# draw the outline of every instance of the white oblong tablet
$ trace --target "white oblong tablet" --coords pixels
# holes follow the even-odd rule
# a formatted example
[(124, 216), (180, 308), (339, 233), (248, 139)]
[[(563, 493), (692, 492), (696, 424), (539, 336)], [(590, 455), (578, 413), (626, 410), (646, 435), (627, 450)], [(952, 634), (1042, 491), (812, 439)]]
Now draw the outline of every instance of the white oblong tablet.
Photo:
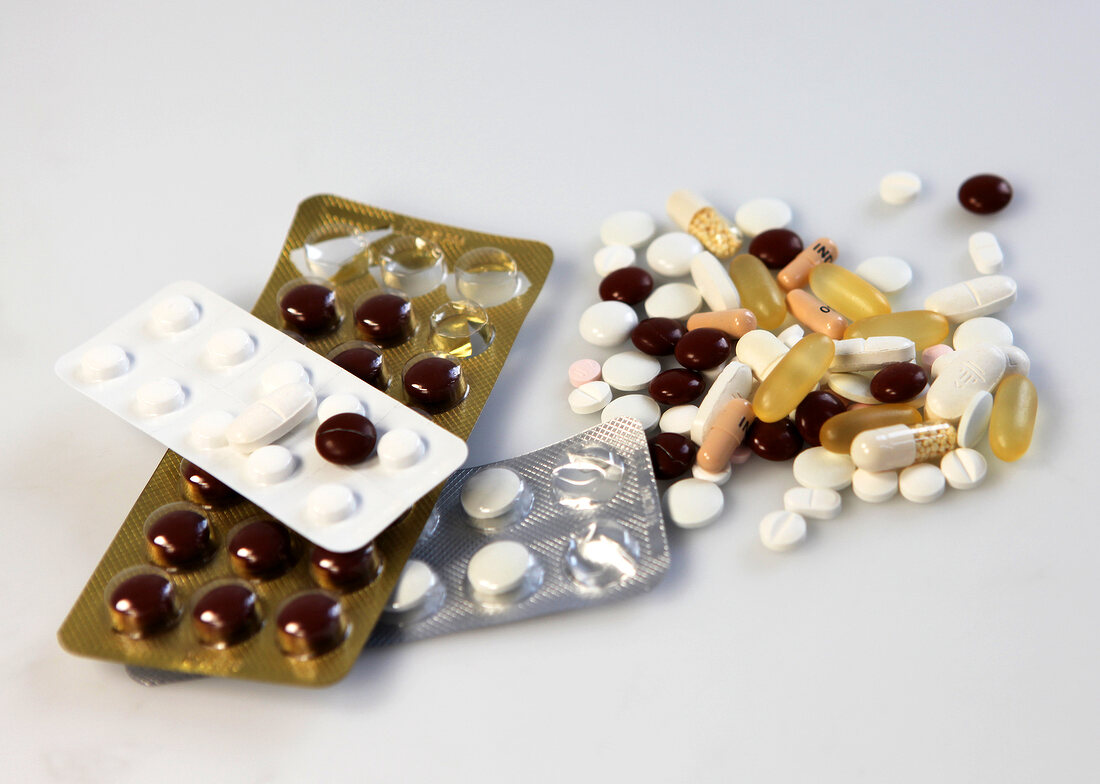
[(251, 480), (257, 485), (264, 486), (276, 484), (285, 480), (294, 473), (296, 462), (294, 457), (290, 450), (280, 445), (267, 445), (251, 453), (246, 461), (246, 469)]
[(735, 212), (734, 221), (739, 229), (747, 236), (755, 236), (771, 229), (784, 228), (789, 224), (792, 218), (792, 212), (790, 206), (784, 201), (774, 198), (756, 198), (742, 204)]
[(874, 472), (863, 469), (857, 469), (852, 476), (852, 491), (860, 499), (868, 503), (882, 503), (895, 496), (898, 490), (898, 473), (894, 471), (884, 471)]
[(946, 481), (952, 488), (961, 490), (970, 489), (980, 484), (985, 479), (987, 472), (987, 464), (983, 455), (974, 449), (960, 448), (945, 454), (940, 463), (940, 469)]
[(795, 457), (792, 468), (795, 480), (804, 487), (840, 490), (850, 485), (855, 466), (850, 456), (831, 452), (823, 447), (817, 446), (804, 451)]
[(702, 303), (702, 298), (698, 290), (692, 285), (684, 283), (669, 283), (658, 287), (645, 301), (644, 306), (646, 312), (649, 317), (665, 317), (683, 321), (699, 310)]
[(638, 351), (625, 351), (613, 355), (604, 362), (602, 369), (602, 378), (614, 389), (626, 392), (638, 391), (646, 388), (656, 375), (661, 372), (661, 362), (656, 358)]
[(151, 309), (149, 319), (149, 327), (155, 333), (166, 335), (182, 332), (198, 323), (201, 317), (201, 312), (197, 304), (191, 299), (183, 295), (173, 295), (158, 302)]
[(420, 609), (437, 588), (439, 579), (435, 572), (425, 561), (410, 558), (406, 563), (386, 607), (387, 612), (395, 614), (405, 614)]
[(611, 347), (621, 344), (629, 338), (631, 332), (638, 323), (638, 315), (632, 307), (622, 302), (611, 300), (597, 303), (589, 307), (582, 313), (579, 323), (579, 330), (582, 337), (591, 344), (604, 347)]
[(309, 375), (305, 368), (298, 362), (291, 360), (285, 360), (269, 365), (260, 375), (260, 387), (263, 394), (267, 394), (282, 386), (293, 383), (309, 383)]
[(226, 431), (235, 418), (230, 412), (222, 410), (212, 410), (199, 415), (192, 423), (190, 429), (190, 437), (195, 446), (204, 450), (211, 450), (223, 447), (227, 445)]
[(712, 312), (740, 308), (740, 296), (726, 269), (715, 256), (704, 250), (693, 257), (690, 262), (690, 270), (693, 282), (707, 306)]
[(1017, 285), (1015, 279), (1002, 275), (989, 275), (961, 282), (941, 289), (928, 296), (924, 304), (926, 309), (939, 313), (952, 322), (959, 322), (978, 317), (996, 313), (1015, 302), (1017, 294)]
[(925, 463), (917, 463), (902, 470), (899, 475), (899, 490), (902, 496), (913, 503), (929, 503), (939, 498), (943, 494), (945, 487), (945, 476), (937, 465)]
[(953, 422), (957, 421), (965, 410), (973, 395), (979, 391), (992, 391), (1003, 376), (1007, 362), (1004, 352), (999, 347), (982, 345), (946, 354), (935, 361), (932, 369), (933, 381), (929, 388), (926, 399), (926, 412), (929, 418)]
[(859, 264), (855, 269), (855, 273), (884, 293), (888, 294), (899, 292), (908, 286), (912, 279), (913, 274), (910, 265), (902, 259), (890, 256), (878, 256), (867, 259)]
[(603, 277), (616, 270), (633, 265), (636, 259), (636, 250), (628, 245), (608, 245), (597, 251), (593, 257), (593, 264), (598, 274)]
[(535, 558), (526, 546), (516, 541), (502, 540), (485, 545), (472, 556), (467, 566), (467, 579), (475, 594), (487, 597), (499, 597), (522, 590), (536, 566)]
[(667, 277), (677, 277), (688, 274), (692, 259), (703, 250), (702, 244), (695, 237), (683, 232), (670, 232), (657, 237), (646, 249), (646, 262), (652, 270)]
[(226, 439), (234, 448), (246, 453), (277, 440), (287, 433), (312, 414), (316, 407), (315, 392), (310, 384), (298, 383), (280, 387), (249, 406), (235, 418), (226, 431)]
[(636, 210), (617, 212), (605, 218), (600, 227), (600, 239), (606, 245), (624, 245), (635, 247), (642, 245), (653, 236), (656, 226), (654, 219), (647, 212)]
[(724, 498), (722, 490), (715, 483), (696, 478), (678, 480), (667, 488), (663, 498), (666, 513), (670, 521), (681, 528), (698, 528), (709, 524), (718, 518), (724, 507)]
[(365, 415), (365, 409), (361, 401), (353, 395), (346, 393), (336, 393), (327, 397), (319, 403), (317, 410), (317, 418), (319, 422), (323, 422), (335, 415), (343, 413), (353, 413)]
[(973, 395), (960, 417), (957, 429), (957, 442), (960, 447), (969, 448), (976, 447), (981, 441), (987, 431), (991, 416), (993, 404), (993, 396), (989, 391), (981, 390)]
[(205, 352), (209, 363), (216, 368), (227, 368), (235, 366), (251, 358), (255, 351), (255, 344), (251, 336), (243, 329), (236, 327), (231, 327), (215, 333), (206, 344)]
[(586, 383), (571, 391), (568, 397), (568, 404), (574, 413), (583, 415), (595, 413), (604, 409), (612, 400), (613, 395), (609, 384), (601, 380)]
[(692, 475), (694, 478), (709, 482), (721, 486), (726, 484), (732, 475), (732, 469), (727, 466), (722, 472), (712, 472), (702, 468), (697, 464), (692, 465)]
[(976, 269), (983, 274), (994, 274), (999, 272), (1003, 265), (1003, 253), (996, 236), (986, 230), (971, 235), (968, 242), (968, 251)]
[(1001, 320), (991, 317), (977, 317), (963, 322), (956, 328), (952, 341), (953, 347), (956, 351), (980, 345), (994, 345), (1002, 348), (1013, 345), (1014, 337), (1011, 328)]
[(879, 336), (868, 338), (853, 338), (835, 341), (834, 357), (830, 365), (830, 372), (838, 373), (877, 370), (887, 364), (912, 361), (915, 359), (915, 345), (912, 340), (899, 336)]
[(831, 489), (821, 488), (809, 488), (800, 486), (788, 489), (785, 493), (783, 498), (785, 510), (808, 518), (826, 520), (835, 518), (841, 510), (842, 500), (840, 494)]
[(413, 429), (399, 428), (384, 433), (377, 442), (377, 451), (379, 459), (383, 466), (395, 470), (407, 468), (417, 463), (425, 453), (425, 445), (420, 436)]
[(879, 182), (879, 196), (885, 203), (895, 206), (899, 206), (909, 202), (920, 193), (922, 186), (920, 177), (914, 173), (909, 171), (899, 170), (885, 175)]
[(660, 417), (660, 409), (657, 403), (647, 395), (635, 394), (629, 394), (611, 401), (601, 412), (601, 422), (606, 423), (623, 416), (635, 418), (640, 422), (643, 429), (648, 433), (657, 427)]
[(101, 344), (88, 349), (82, 354), (80, 362), (80, 373), (84, 381), (95, 383), (101, 383), (122, 376), (130, 370), (130, 358), (123, 348), (115, 344)]
[(674, 433), (689, 437), (693, 422), (699, 410), (697, 406), (690, 404), (672, 406), (662, 414), (659, 423), (660, 432)]
[(727, 365), (713, 382), (700, 404), (692, 423), (690, 433), (691, 439), (696, 445), (700, 445), (719, 414), (731, 400), (738, 397), (748, 399), (750, 395), (752, 384), (752, 372), (748, 366), (738, 361), (732, 361)]
[(523, 491), (523, 482), (517, 474), (509, 469), (501, 467), (482, 469), (466, 479), (461, 490), (460, 499), (462, 507), (469, 516), (478, 519), (487, 519), (496, 518), (509, 513), (515, 506)]
[(147, 382), (138, 388), (135, 394), (134, 402), (136, 411), (142, 416), (149, 417), (159, 416), (173, 412), (183, 407), (186, 397), (184, 390), (178, 382), (171, 378), (161, 377)]
[(801, 325), (795, 324), (786, 328), (777, 334), (779, 341), (788, 347), (788, 349), (792, 347), (805, 336), (805, 331)]
[(787, 551), (798, 545), (805, 540), (807, 529), (806, 519), (800, 514), (787, 510), (778, 510), (769, 513), (762, 518), (758, 528), (762, 544), (770, 550), (777, 552)]
[(873, 405), (880, 402), (871, 394), (870, 387), (871, 379), (857, 373), (840, 373), (830, 372), (825, 379), (826, 386), (835, 393), (853, 402), (869, 404)]
[(337, 483), (328, 483), (316, 487), (308, 495), (306, 501), (306, 513), (311, 522), (322, 525), (337, 523), (350, 517), (357, 508), (357, 500), (353, 491), (345, 485)]

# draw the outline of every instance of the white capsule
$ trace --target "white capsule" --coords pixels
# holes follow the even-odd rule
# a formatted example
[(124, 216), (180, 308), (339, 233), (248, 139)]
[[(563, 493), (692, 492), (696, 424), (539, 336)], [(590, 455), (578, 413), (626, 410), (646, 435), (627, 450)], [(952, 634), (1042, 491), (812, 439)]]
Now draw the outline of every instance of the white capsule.
[(157, 303), (150, 311), (149, 326), (154, 333), (164, 335), (180, 333), (194, 325), (201, 319), (201, 313), (199, 307), (193, 300), (183, 295), (173, 295)]
[(353, 413), (365, 415), (366, 411), (360, 400), (353, 395), (345, 393), (336, 393), (325, 398), (317, 407), (317, 418), (319, 422), (323, 422), (332, 417), (342, 413)]
[(730, 467), (726, 467), (722, 472), (712, 472), (702, 468), (697, 464), (692, 465), (692, 475), (694, 478), (709, 482), (721, 486), (725, 485), (731, 477), (732, 471)]
[(855, 467), (851, 458), (847, 455), (831, 452), (823, 447), (819, 446), (804, 450), (795, 459), (792, 467), (795, 480), (804, 487), (841, 490), (850, 485)]
[(173, 412), (183, 407), (186, 401), (186, 395), (180, 384), (172, 378), (162, 377), (147, 382), (137, 389), (134, 400), (135, 408), (138, 414), (145, 417), (154, 417)]
[(1007, 362), (1004, 352), (996, 346), (981, 345), (943, 355), (933, 363), (933, 373), (935, 377), (930, 386), (925, 402), (926, 412), (930, 419), (955, 422), (961, 417), (974, 394), (979, 391), (991, 392), (1003, 377)]
[(672, 523), (682, 528), (698, 528), (710, 524), (720, 516), (724, 507), (724, 495), (719, 486), (711, 482), (695, 478), (678, 480), (665, 491), (663, 502), (667, 516)]
[(788, 510), (778, 510), (769, 513), (762, 518), (759, 527), (759, 533), (762, 544), (770, 550), (777, 552), (783, 552), (791, 549), (803, 542), (807, 533), (807, 526), (806, 521), (802, 515)]
[(666, 202), (666, 211), (670, 219), (682, 230), (688, 231), (692, 220), (699, 211), (712, 205), (700, 196), (692, 191), (685, 189), (681, 189), (671, 193)]
[(260, 448), (250, 454), (246, 461), (246, 470), (251, 480), (256, 484), (262, 486), (272, 485), (284, 481), (294, 473), (296, 461), (291, 451), (280, 445), (272, 444)]
[(637, 247), (645, 243), (653, 236), (655, 229), (655, 221), (649, 214), (642, 211), (633, 210), (617, 212), (606, 218), (602, 223), (600, 229), (600, 237), (605, 245), (615, 245), (619, 244), (633, 247)]
[(982, 483), (987, 475), (987, 462), (981, 453), (969, 448), (960, 448), (945, 454), (940, 463), (940, 469), (947, 482), (952, 488), (961, 490), (970, 489)]
[(798, 324), (793, 324), (777, 334), (777, 338), (785, 345), (790, 349), (805, 336), (805, 332), (802, 326)]
[(895, 496), (898, 490), (898, 475), (896, 471), (870, 471), (860, 468), (855, 471), (852, 478), (852, 490), (857, 497), (868, 503), (882, 503)]
[(915, 361), (915, 343), (907, 338), (899, 336), (878, 336), (867, 338), (853, 338), (835, 341), (834, 357), (830, 365), (830, 372), (837, 373), (879, 370), (887, 364)]
[(1003, 252), (996, 237), (988, 231), (980, 231), (971, 235), (968, 244), (969, 253), (976, 268), (981, 274), (994, 274), (999, 272), (1003, 265)]
[(594, 254), (593, 263), (597, 273), (603, 277), (616, 270), (633, 265), (636, 259), (636, 251), (632, 247), (625, 245), (609, 245), (600, 249)]
[(852, 461), (856, 467), (870, 471), (877, 472), (903, 468), (913, 464), (917, 458), (917, 441), (911, 428), (903, 423), (864, 431), (856, 435), (851, 444), (850, 453)]
[(309, 375), (305, 368), (298, 362), (291, 360), (276, 362), (264, 370), (260, 377), (260, 386), (264, 395), (287, 384), (309, 382)]
[(664, 433), (673, 433), (687, 437), (690, 435), (693, 422), (699, 410), (698, 406), (689, 404), (670, 407), (662, 414), (659, 423), (660, 430)]
[(702, 298), (698, 290), (692, 285), (684, 283), (669, 283), (658, 287), (645, 301), (644, 306), (646, 312), (649, 317), (664, 317), (684, 321), (701, 308)]
[(227, 445), (226, 432), (234, 419), (233, 415), (227, 411), (221, 410), (212, 410), (199, 415), (192, 423), (189, 430), (192, 443), (198, 448), (204, 450), (211, 450), (220, 448)]
[(611, 300), (600, 302), (590, 306), (582, 313), (579, 323), (579, 330), (582, 337), (591, 344), (603, 347), (613, 347), (625, 342), (638, 323), (638, 315), (632, 307), (622, 302)]
[(792, 221), (792, 210), (786, 202), (775, 198), (757, 198), (744, 203), (735, 213), (734, 220), (738, 228), (747, 236), (755, 236), (771, 229), (784, 228)]
[(353, 514), (358, 504), (357, 499), (353, 491), (345, 485), (336, 483), (319, 485), (309, 493), (306, 500), (306, 515), (314, 524), (325, 525), (343, 521)]
[(886, 256), (878, 256), (867, 259), (859, 264), (854, 271), (858, 275), (882, 292), (888, 294), (899, 292), (908, 286), (912, 279), (912, 270), (909, 264), (901, 258)]
[(568, 397), (568, 404), (574, 413), (582, 415), (595, 413), (600, 411), (611, 402), (613, 395), (609, 384), (603, 381), (594, 381), (583, 384), (572, 390)]
[(763, 380), (786, 354), (790, 349), (772, 333), (765, 330), (757, 329), (747, 333), (737, 341), (735, 351), (737, 360), (750, 367), (757, 378)]
[(703, 251), (691, 258), (690, 269), (693, 282), (707, 306), (711, 311), (721, 311), (740, 308), (740, 296), (727, 271), (717, 258), (707, 251)]
[(951, 343), (956, 351), (979, 345), (992, 345), (1004, 348), (1013, 344), (1013, 333), (1007, 324), (995, 318), (989, 317), (980, 317), (961, 322), (956, 329)]
[(397, 428), (384, 433), (377, 441), (377, 454), (382, 465), (392, 470), (398, 470), (410, 467), (418, 462), (423, 456), (425, 452), (425, 445), (420, 436), (413, 430), (405, 428)]
[(974, 393), (960, 417), (958, 428), (957, 442), (960, 447), (971, 448), (978, 445), (987, 431), (991, 416), (993, 403), (993, 395), (989, 392), (982, 389)]
[(123, 347), (113, 344), (101, 344), (90, 348), (82, 355), (80, 363), (80, 373), (84, 381), (92, 383), (99, 383), (113, 379), (123, 375), (130, 370), (130, 359)]
[(605, 361), (602, 368), (602, 379), (614, 389), (626, 392), (638, 391), (646, 388), (649, 384), (661, 371), (661, 363), (657, 358), (641, 352), (632, 350), (614, 354)]
[(657, 237), (646, 249), (646, 262), (654, 272), (667, 277), (678, 277), (689, 273), (692, 258), (703, 250), (702, 244), (695, 237), (683, 232), (670, 232)]
[(913, 503), (928, 503), (936, 500), (943, 494), (945, 487), (945, 478), (938, 466), (926, 463), (917, 463), (902, 470), (899, 475), (899, 489), (902, 496)]
[(826, 520), (835, 518), (841, 510), (842, 502), (840, 494), (834, 490), (825, 488), (811, 488), (799, 486), (788, 489), (783, 495), (784, 509), (789, 512), (793, 512), (807, 518)]
[(990, 315), (1000, 311), (1015, 302), (1017, 294), (1017, 284), (1012, 278), (1002, 275), (989, 275), (958, 283), (936, 291), (925, 300), (925, 308), (941, 314), (953, 322), (960, 322), (981, 316)]
[(879, 189), (880, 198), (886, 203), (895, 206), (906, 204), (918, 195), (923, 187), (920, 177), (913, 172), (901, 170), (889, 173), (880, 180)]
[(831, 391), (852, 402), (874, 405), (879, 402), (871, 393), (870, 388), (871, 379), (856, 373), (836, 373), (830, 372), (825, 379), (825, 384)]
[(251, 336), (243, 329), (236, 327), (231, 327), (214, 334), (206, 344), (206, 355), (209, 362), (214, 368), (229, 368), (240, 364), (252, 357), (255, 352), (255, 344)]
[(601, 411), (601, 422), (606, 423), (623, 416), (630, 417), (638, 420), (643, 428), (647, 433), (656, 429), (660, 418), (660, 409), (657, 403), (647, 395), (637, 394), (628, 394), (612, 401)]
[(736, 360), (728, 364), (714, 381), (701, 402), (692, 423), (690, 433), (691, 440), (698, 445), (702, 444), (715, 419), (731, 400), (738, 398), (748, 399), (751, 392), (752, 374), (749, 367)]
[(227, 442), (239, 451), (248, 453), (277, 440), (314, 413), (316, 406), (316, 397), (313, 389), (309, 384), (297, 383), (281, 387), (252, 404), (236, 417), (226, 430)]

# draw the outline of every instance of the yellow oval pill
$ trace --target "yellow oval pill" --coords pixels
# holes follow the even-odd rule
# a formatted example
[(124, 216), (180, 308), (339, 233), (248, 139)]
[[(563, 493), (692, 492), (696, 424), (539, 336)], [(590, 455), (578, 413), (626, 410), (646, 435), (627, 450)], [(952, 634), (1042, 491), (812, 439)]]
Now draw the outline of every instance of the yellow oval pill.
[(1018, 374), (1010, 374), (1001, 381), (996, 390), (989, 427), (989, 441), (993, 454), (1003, 461), (1010, 462), (1020, 459), (1028, 450), (1032, 437), (1037, 411), (1037, 391), (1033, 383), (1025, 376)]
[(890, 313), (891, 308), (884, 294), (862, 278), (845, 268), (832, 264), (820, 264), (811, 269), (809, 277), (810, 287), (814, 294), (827, 305), (853, 321)]
[(844, 338), (863, 338), (883, 336), (901, 336), (913, 341), (918, 355), (927, 347), (939, 344), (945, 341), (949, 331), (949, 321), (943, 316), (930, 310), (912, 310), (873, 316), (856, 321), (849, 325), (845, 332)]
[(849, 454), (852, 442), (859, 433), (898, 424), (913, 426), (922, 423), (922, 416), (916, 408), (903, 404), (884, 404), (855, 409), (838, 414), (825, 421), (820, 430), (819, 436), (821, 443), (828, 451), (844, 454)]
[(729, 264), (729, 274), (740, 296), (741, 306), (755, 313), (759, 329), (773, 330), (779, 327), (786, 318), (787, 310), (785, 298), (783, 293), (767, 268), (758, 258), (750, 254), (742, 254), (735, 257)]
[(812, 334), (803, 338), (790, 349), (761, 383), (753, 399), (753, 409), (757, 418), (765, 422), (776, 422), (789, 414), (814, 387), (827, 371), (835, 351), (835, 345), (832, 339), (823, 334)]

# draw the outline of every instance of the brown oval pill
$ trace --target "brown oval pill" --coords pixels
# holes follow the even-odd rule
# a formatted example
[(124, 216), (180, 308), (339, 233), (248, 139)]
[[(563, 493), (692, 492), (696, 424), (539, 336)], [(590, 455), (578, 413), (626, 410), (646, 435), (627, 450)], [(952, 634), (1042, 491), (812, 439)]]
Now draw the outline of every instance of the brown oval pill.
[(330, 462), (340, 465), (353, 465), (364, 461), (373, 453), (377, 439), (376, 429), (371, 421), (360, 413), (344, 412), (333, 416), (325, 420), (318, 428), (315, 435), (315, 446), (319, 455)]
[(650, 396), (660, 404), (670, 406), (682, 405), (690, 403), (697, 399), (703, 392), (705, 387), (705, 380), (702, 375), (695, 371), (684, 368), (673, 368), (660, 372), (650, 383), (648, 389)]
[(958, 199), (961, 205), (970, 212), (978, 214), (990, 214), (998, 212), (1008, 205), (1013, 195), (1013, 189), (1006, 179), (994, 174), (979, 174), (971, 177), (962, 183), (958, 192)]
[(381, 354), (374, 350), (365, 346), (357, 346), (342, 351), (332, 358), (333, 362), (360, 379), (377, 388), (384, 388), (385, 385), (382, 378), (383, 360)]
[(599, 286), (599, 295), (602, 300), (616, 300), (632, 306), (645, 300), (652, 292), (654, 287), (654, 281), (651, 275), (645, 270), (639, 267), (630, 266), (613, 271), (604, 277)]
[(729, 358), (733, 346), (726, 333), (716, 328), (703, 327), (691, 330), (684, 334), (677, 344), (674, 351), (676, 359), (686, 368), (694, 370), (708, 370), (716, 367)]
[(352, 591), (371, 583), (382, 572), (382, 560), (379, 551), (372, 542), (361, 548), (345, 553), (333, 553), (318, 546), (314, 547), (310, 557), (310, 572), (316, 582), (322, 587), (342, 591)]
[(192, 610), (192, 624), (197, 637), (206, 645), (222, 647), (232, 645), (246, 639), (258, 628), (259, 622), (256, 606), (256, 594), (247, 586), (235, 582), (212, 587), (198, 598)]
[(690, 469), (695, 459), (696, 448), (689, 438), (677, 433), (663, 433), (649, 440), (649, 449), (656, 479), (673, 479), (682, 475)]
[(158, 565), (170, 568), (188, 568), (200, 565), (206, 560), (211, 550), (211, 532), (209, 522), (205, 515), (189, 509), (175, 509), (161, 515), (149, 523), (146, 530), (147, 546), (151, 560)]
[(876, 399), (885, 403), (900, 403), (914, 398), (924, 389), (928, 382), (928, 376), (921, 366), (911, 362), (896, 362), (884, 366), (875, 374), (870, 383), (870, 392)]
[(795, 233), (787, 229), (778, 228), (768, 230), (754, 237), (750, 244), (748, 252), (759, 259), (769, 268), (775, 270), (781, 269), (793, 260), (803, 249), (802, 239)]
[(280, 523), (273, 520), (261, 519), (245, 524), (232, 535), (227, 548), (232, 566), (237, 573), (249, 578), (268, 579), (279, 576), (287, 570), (293, 559), (293, 544), (288, 530)]
[(330, 331), (338, 325), (339, 321), (335, 292), (326, 286), (314, 283), (306, 283), (292, 288), (280, 299), (280, 309), (283, 319), (287, 326), (306, 335), (316, 335)]
[(402, 296), (386, 293), (376, 295), (362, 302), (355, 311), (356, 322), (360, 332), (370, 339), (383, 346), (392, 346), (402, 343), (414, 334), (411, 303)]
[(437, 413), (451, 407), (462, 399), (462, 375), (460, 367), (454, 362), (442, 357), (427, 357), (418, 361), (405, 371), (403, 381), (404, 389), (410, 402), (422, 406), (430, 412)]
[(677, 343), (684, 335), (684, 327), (679, 321), (669, 318), (661, 317), (643, 319), (633, 330), (631, 334), (631, 341), (638, 350), (653, 356), (665, 356), (673, 354)]
[(119, 632), (134, 637), (141, 637), (153, 634), (170, 626), (177, 616), (173, 586), (164, 575), (150, 572), (137, 574), (122, 581), (112, 590), (108, 602), (112, 625)]
[(208, 472), (187, 460), (182, 460), (180, 466), (180, 472), (183, 483), (183, 494), (186, 499), (194, 503), (206, 506), (225, 506), (240, 498), (235, 491)]
[(845, 401), (835, 394), (826, 390), (818, 390), (809, 393), (799, 404), (795, 411), (795, 423), (798, 430), (805, 443), (811, 446), (820, 446), (820, 431), (825, 422), (832, 417), (845, 412), (847, 408)]
[(794, 458), (800, 451), (802, 447), (802, 439), (794, 423), (787, 416), (775, 422), (765, 422), (758, 419), (754, 422), (748, 434), (749, 442), (754, 453), (768, 460), (777, 461), (784, 461)]
[(756, 315), (750, 310), (743, 308), (737, 308), (728, 310), (697, 313), (689, 317), (687, 323), (688, 331), (706, 327), (718, 329), (724, 332), (732, 338), (739, 338), (758, 327)]
[(345, 625), (340, 602), (332, 596), (317, 591), (300, 594), (287, 601), (279, 611), (276, 619), (277, 635), (280, 647), (285, 654), (297, 657), (307, 657), (318, 656), (335, 648), (341, 643), (345, 635)]

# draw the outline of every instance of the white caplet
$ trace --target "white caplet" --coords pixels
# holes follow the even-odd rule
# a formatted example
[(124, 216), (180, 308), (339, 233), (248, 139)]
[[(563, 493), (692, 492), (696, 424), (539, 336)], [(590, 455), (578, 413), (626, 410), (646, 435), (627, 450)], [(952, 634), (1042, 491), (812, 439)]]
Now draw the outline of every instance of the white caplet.
[(990, 275), (972, 279), (943, 288), (928, 296), (924, 304), (926, 309), (939, 313), (953, 322), (960, 322), (969, 319), (996, 313), (1015, 302), (1017, 294), (1017, 285), (1015, 279), (1002, 275)]
[(790, 349), (772, 333), (761, 329), (756, 329), (747, 333), (736, 342), (736, 354), (737, 360), (750, 367), (757, 378), (763, 380)]
[(302, 382), (283, 386), (250, 405), (236, 417), (226, 430), (226, 438), (229, 444), (239, 451), (249, 453), (280, 438), (312, 414), (316, 407), (316, 395), (311, 385)]
[(960, 418), (957, 430), (957, 442), (960, 447), (971, 448), (978, 445), (987, 431), (991, 417), (993, 402), (993, 397), (990, 392), (983, 390), (978, 390), (971, 398)]
[(740, 296), (729, 275), (717, 258), (707, 251), (702, 251), (691, 259), (690, 270), (693, 281), (708, 308), (713, 311), (721, 311), (740, 308)]
[(830, 371), (835, 373), (877, 370), (888, 364), (913, 361), (916, 355), (914, 341), (900, 336), (877, 336), (868, 338), (852, 338), (836, 341), (833, 360), (830, 364)]
[(842, 502), (840, 494), (834, 490), (826, 488), (811, 488), (799, 486), (788, 489), (783, 495), (784, 509), (808, 518), (826, 520), (835, 518), (841, 510)]
[(933, 369), (934, 380), (929, 388), (925, 402), (927, 418), (943, 421), (956, 422), (961, 417), (974, 394), (980, 391), (991, 392), (1003, 377), (1007, 363), (1005, 353), (996, 346), (981, 345), (943, 355), (934, 362)]
[(995, 235), (987, 231), (980, 231), (971, 235), (968, 242), (968, 250), (976, 269), (983, 274), (994, 274), (1001, 271), (1003, 264), (1003, 252)]

